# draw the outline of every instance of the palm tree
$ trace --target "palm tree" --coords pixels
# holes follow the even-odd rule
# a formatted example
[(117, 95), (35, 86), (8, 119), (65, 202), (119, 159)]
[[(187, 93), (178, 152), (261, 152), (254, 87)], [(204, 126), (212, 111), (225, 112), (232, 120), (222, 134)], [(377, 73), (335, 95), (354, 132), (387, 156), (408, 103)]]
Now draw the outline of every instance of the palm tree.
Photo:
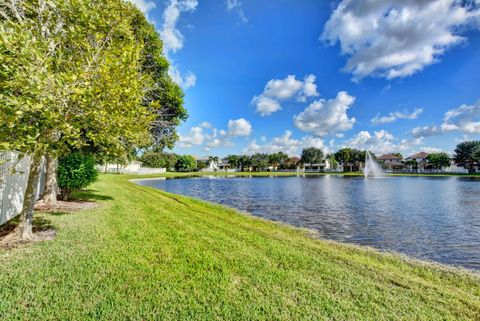
[(232, 168), (238, 168), (240, 160), (240, 157), (236, 155), (228, 155), (226, 159), (231, 167)]

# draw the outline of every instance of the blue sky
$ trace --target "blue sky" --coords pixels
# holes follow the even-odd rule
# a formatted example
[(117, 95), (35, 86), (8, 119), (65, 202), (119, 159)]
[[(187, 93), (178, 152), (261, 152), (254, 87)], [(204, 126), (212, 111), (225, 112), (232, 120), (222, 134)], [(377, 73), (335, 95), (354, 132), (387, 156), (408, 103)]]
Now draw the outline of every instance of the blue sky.
[(156, 27), (165, 43), (165, 52), (172, 65), (171, 76), (183, 87), (186, 94), (185, 101), (190, 117), (179, 129), (181, 138), (173, 151), (198, 156), (283, 151), (297, 156), (304, 147), (316, 146), (327, 152), (346, 147), (369, 149), (378, 154), (400, 152), (406, 155), (420, 150), (452, 152), (456, 144), (464, 139), (480, 139), (480, 0), (474, 0), (462, 5), (454, 0), (372, 0), (368, 1), (268, 0), (154, 0), (131, 0), (141, 8)]

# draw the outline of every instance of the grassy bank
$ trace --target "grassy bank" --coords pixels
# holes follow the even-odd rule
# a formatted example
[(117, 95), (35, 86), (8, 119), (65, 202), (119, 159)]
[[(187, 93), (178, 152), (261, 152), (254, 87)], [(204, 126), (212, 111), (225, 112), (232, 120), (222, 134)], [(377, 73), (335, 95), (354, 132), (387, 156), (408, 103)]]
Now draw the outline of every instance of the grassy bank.
[(148, 319), (181, 320), (197, 319), (204, 320), (225, 319), (234, 320), (273, 319), (315, 320), (320, 319), (353, 320), (414, 319), (437, 320), (480, 319), (480, 279), (472, 274), (407, 261), (393, 255), (380, 254), (375, 251), (313, 239), (305, 231), (247, 216), (226, 208), (128, 183), (127, 176), (109, 175), (101, 177), (83, 197), (96, 199), (100, 207), (86, 211), (71, 213), (42, 214), (42, 219), (58, 229), (58, 239), (12, 250), (0, 250), (0, 319), (25, 319), (36, 320), (57, 319), (72, 320), (85, 318), (99, 320)]

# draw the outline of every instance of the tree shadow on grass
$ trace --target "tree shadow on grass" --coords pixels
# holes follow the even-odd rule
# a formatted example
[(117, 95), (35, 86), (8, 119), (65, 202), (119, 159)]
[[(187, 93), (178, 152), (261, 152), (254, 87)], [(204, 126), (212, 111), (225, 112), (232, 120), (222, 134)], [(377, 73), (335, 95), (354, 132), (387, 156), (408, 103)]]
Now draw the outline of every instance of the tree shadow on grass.
[[(49, 231), (56, 229), (52, 222), (44, 217), (38, 215), (33, 218), (32, 225), (32, 229), (34, 233)], [(19, 223), (19, 218), (17, 217), (0, 226), (0, 239), (11, 233), (17, 226)]]
[(100, 191), (93, 189), (85, 189), (77, 191), (76, 191), (72, 194), (72, 198), (73, 200), (84, 201), (98, 201), (113, 200), (114, 198), (110, 196), (104, 195), (97, 193)]

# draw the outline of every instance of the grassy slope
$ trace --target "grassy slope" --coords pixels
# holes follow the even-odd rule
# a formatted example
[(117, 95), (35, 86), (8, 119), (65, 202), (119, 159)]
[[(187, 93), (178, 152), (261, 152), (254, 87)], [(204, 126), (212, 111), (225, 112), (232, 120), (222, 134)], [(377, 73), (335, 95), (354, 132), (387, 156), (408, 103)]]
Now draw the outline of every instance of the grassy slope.
[(0, 319), (28, 319), (35, 320), (58, 319), (161, 319), (170, 320), (193, 319), (293, 319), (306, 320), (323, 319), (360, 320), (405, 319), (480, 319), (480, 279), (476, 276), (403, 260), (393, 255), (379, 254), (374, 251), (309, 238), (304, 231), (240, 214), (230, 209), (132, 184), (122, 176), (103, 176), (93, 187), (102, 207), (93, 210), (60, 215), (42, 215), (58, 228), (58, 236), (56, 240), (9, 251), (0, 250)]

